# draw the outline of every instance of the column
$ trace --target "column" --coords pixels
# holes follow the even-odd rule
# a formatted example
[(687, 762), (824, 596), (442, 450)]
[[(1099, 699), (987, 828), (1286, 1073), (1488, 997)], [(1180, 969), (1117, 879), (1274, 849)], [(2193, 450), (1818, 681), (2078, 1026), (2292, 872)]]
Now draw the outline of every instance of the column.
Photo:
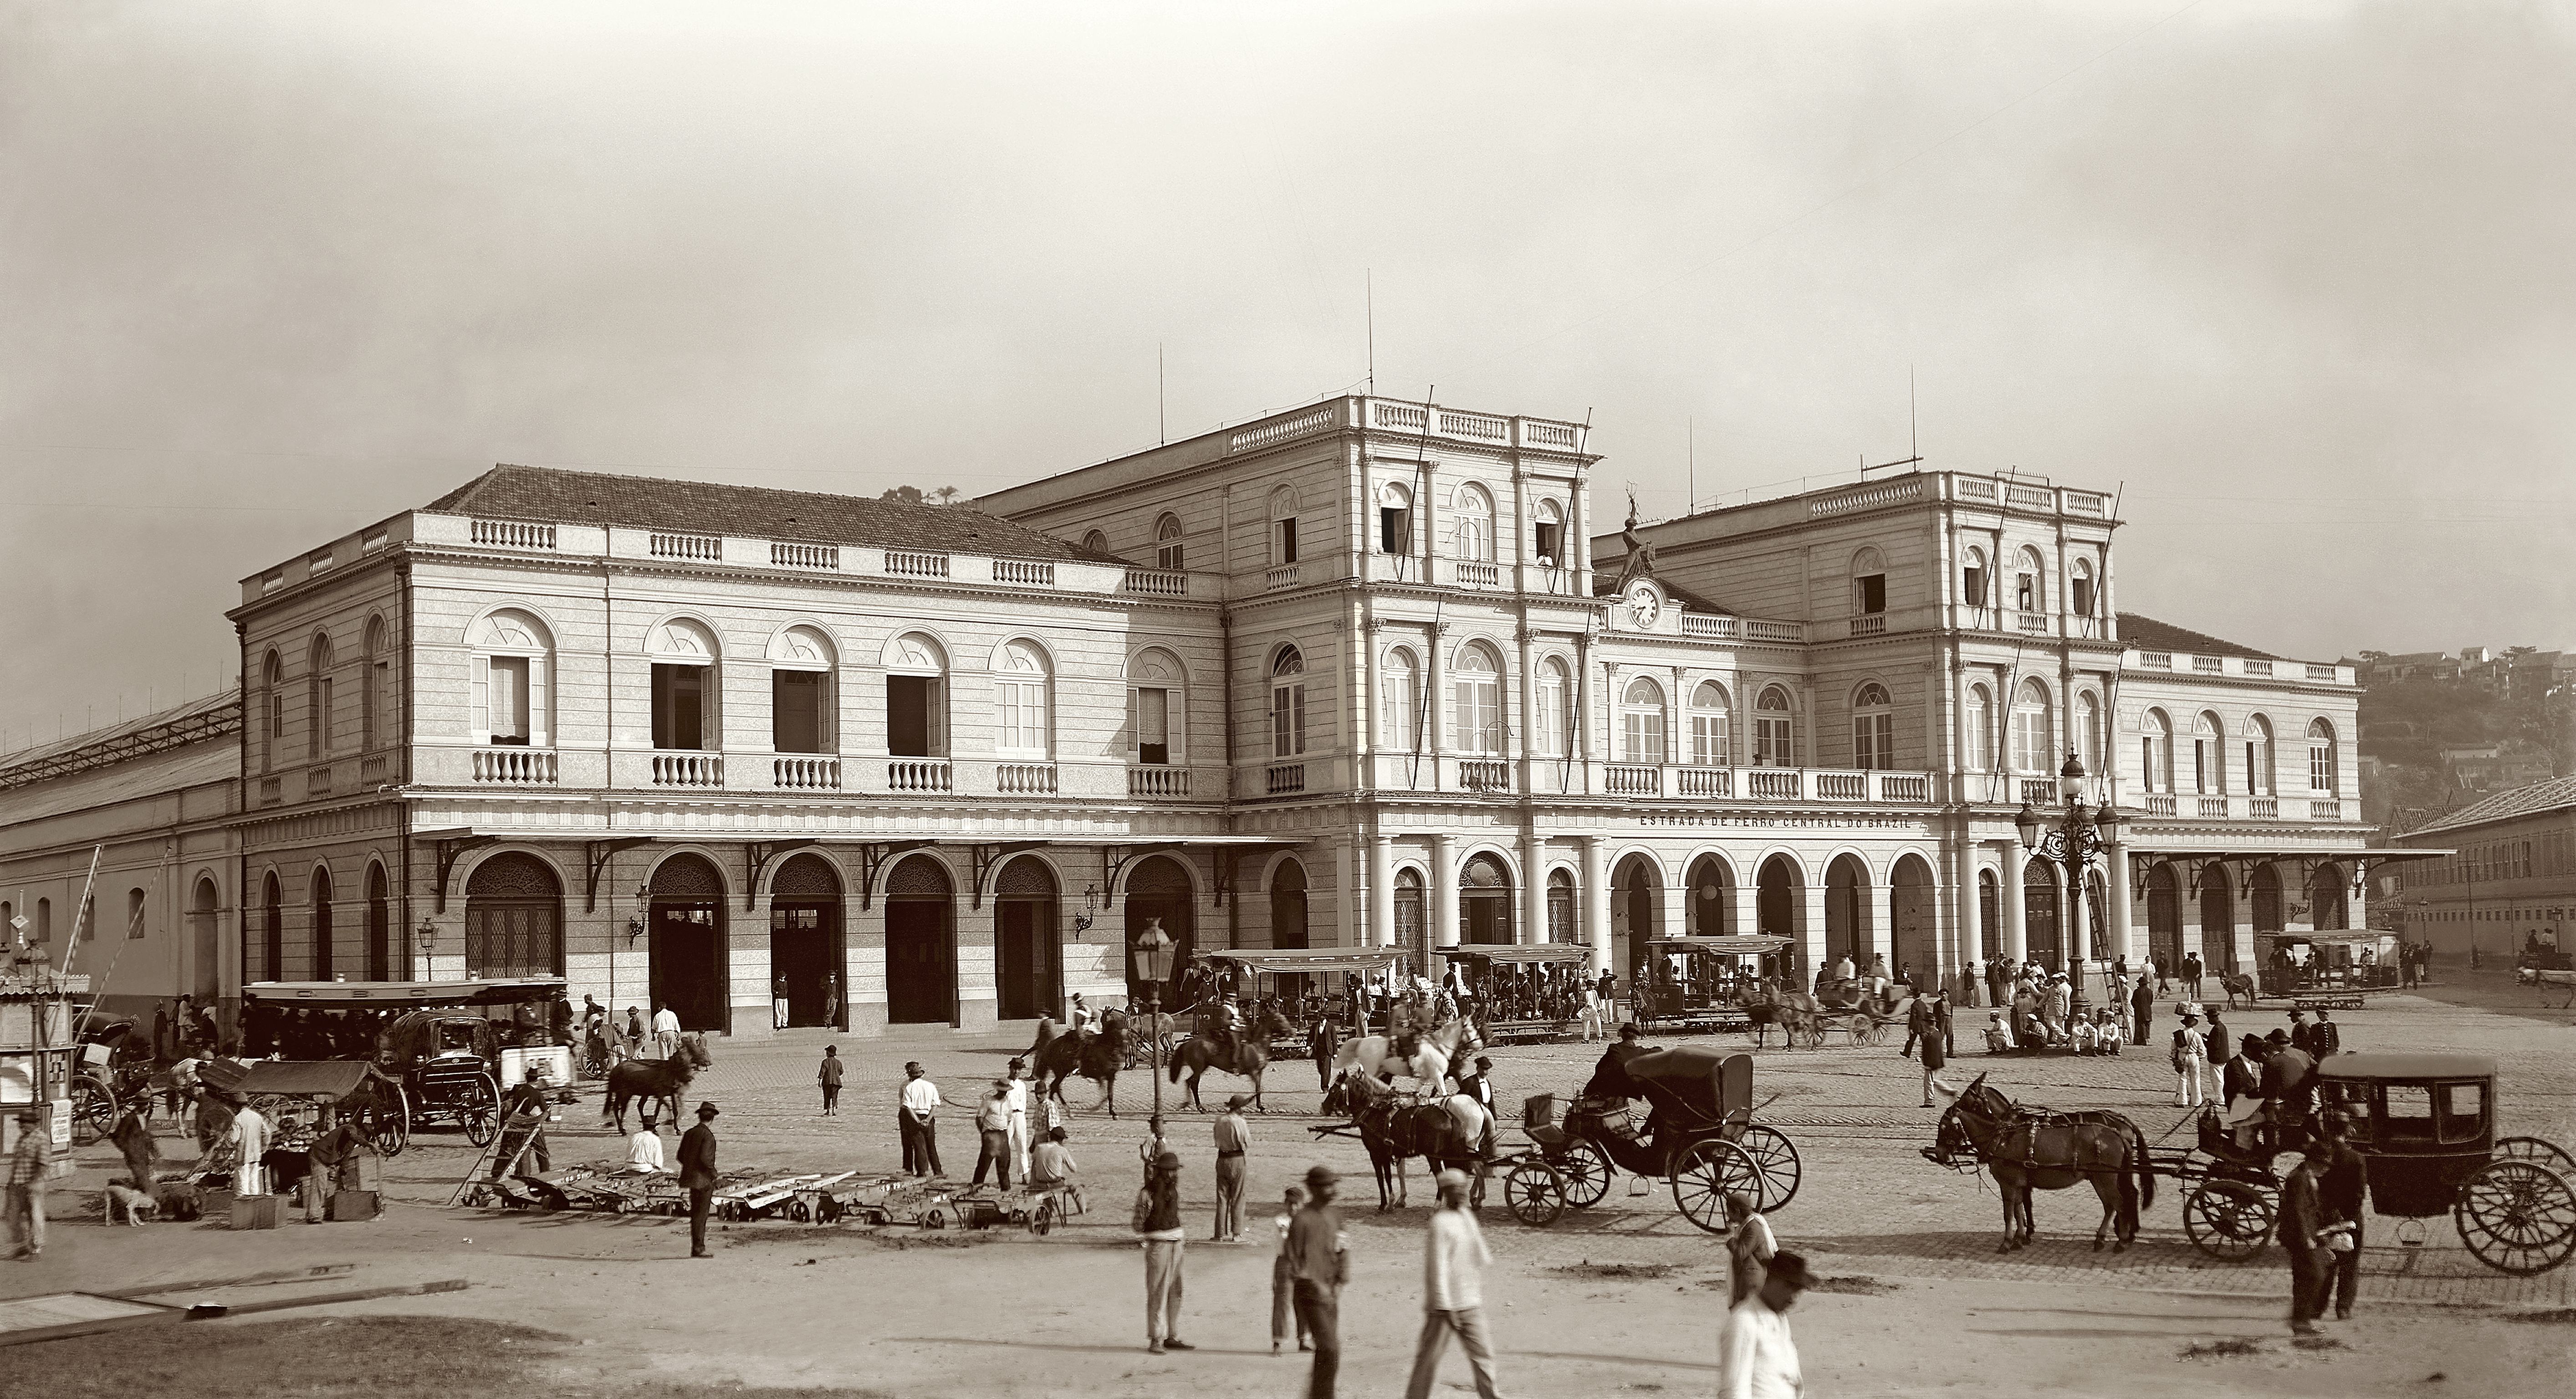
[(1604, 837), (1586, 834), (1580, 838), (1581, 862), (1581, 886), (1579, 890), (1583, 937), (1590, 947), (1590, 970), (1595, 977), (1610, 966), (1610, 930), (1608, 878)]
[(1516, 894), (1520, 916), (1517, 941), (1522, 944), (1540, 944), (1548, 941), (1546, 914), (1547, 877), (1545, 841), (1533, 831), (1525, 831), (1521, 842), (1522, 888)]
[(1383, 835), (1369, 838), (1367, 850), (1369, 924), (1361, 941), (1364, 946), (1383, 947), (1392, 945), (1395, 924), (1393, 883), (1391, 873), (1392, 839)]
[[(845, 900), (843, 914), (845, 923), (843, 980), (850, 1034), (874, 1037), (885, 1033), (889, 1015), (886, 957), (886, 903), (878, 896), (863, 910), (854, 896)], [(1084, 941), (1108, 941), (1114, 949), (1120, 941), (1115, 908), (1104, 906), (1093, 928), (1083, 935)], [(1089, 998), (1097, 1008), (1124, 1000), (1124, 953), (1118, 954), (1108, 993), (1114, 998), (1104, 1001), (1096, 988)], [(1067, 992), (1087, 989), (1074, 981), (1073, 958), (1068, 953)], [(844, 866), (849, 888), (858, 889), (859, 871)]]
[(1999, 879), (2003, 900), (2002, 934), (2004, 941), (2004, 954), (2017, 963), (2028, 958), (2027, 928), (2022, 867), (2024, 858), (2016, 840), (1994, 842), (2003, 858)]
[[(1869, 921), (1865, 942), (1873, 954), (1885, 957), (1891, 979), (1897, 970), (1897, 951), (1894, 941), (1891, 884), (1873, 876), (1866, 897), (1866, 915)], [(1868, 960), (1864, 958), (1861, 970), (1865, 973)]]
[(1592, 563), (1588, 509), (1588, 482), (1577, 467), (1577, 474), (1569, 479), (1569, 507), (1567, 525), (1569, 538), (1564, 546), (1573, 575), (1573, 595), (1579, 599), (1593, 597)]
[(2107, 950), (2105, 955), (2117, 958), (2132, 958), (2133, 904), (2130, 863), (2125, 845), (2114, 841), (2105, 853), (2109, 929), (2103, 930)]
[[(1368, 896), (1362, 877), (1363, 856), (1355, 841), (1345, 841), (1332, 846), (1332, 862), (1335, 873), (1335, 925), (1330, 945), (1341, 947), (1365, 946), (1366, 900)], [(1310, 928), (1310, 943), (1315, 942)]]
[(770, 929), (771, 903), (766, 896), (755, 899), (750, 910), (727, 910), (727, 964), (730, 975), (730, 1022), (732, 1037), (746, 1039), (771, 1038), (774, 1034), (771, 1001), (772, 962)]
[(1811, 989), (1816, 976), (1831, 965), (1825, 944), (1827, 924), (1826, 908), (1827, 890), (1821, 881), (1809, 876), (1801, 865), (1802, 922), (1795, 934), (1799, 940), (1803, 989)]
[(974, 907), (969, 893), (961, 890), (950, 899), (954, 930), (956, 993), (955, 1029), (971, 1033), (990, 1032), (997, 1024), (998, 996), (996, 948), (997, 903), (988, 896), (980, 908)]
[(1944, 838), (1944, 863), (1947, 868), (1947, 888), (1941, 901), (1956, 936), (1945, 944), (1945, 953), (1953, 969), (1961, 962), (1982, 962), (1990, 950), (1982, 948), (1977, 900), (1975, 849), (1973, 843), (1954, 835)]
[(1448, 834), (1433, 836), (1431, 857), (1434, 906), (1432, 913), (1430, 946), (1440, 948), (1454, 947), (1460, 942), (1458, 878), (1456, 855), (1457, 836)]

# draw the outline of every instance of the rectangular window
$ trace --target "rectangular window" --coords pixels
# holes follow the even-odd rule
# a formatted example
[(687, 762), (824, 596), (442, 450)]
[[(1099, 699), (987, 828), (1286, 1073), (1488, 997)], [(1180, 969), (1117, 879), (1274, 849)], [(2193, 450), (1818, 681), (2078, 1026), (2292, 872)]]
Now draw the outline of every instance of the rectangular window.
[(1138, 762), (1142, 764), (1162, 765), (1170, 763), (1169, 736), (1169, 690), (1160, 688), (1139, 688), (1138, 693)]
[(1004, 751), (1020, 754), (1041, 754), (1047, 751), (1049, 736), (1046, 709), (1046, 691), (1043, 682), (1013, 680), (996, 683), (997, 726), (997, 747)]
[(1278, 564), (1285, 565), (1297, 562), (1297, 521), (1293, 519), (1277, 521), (1277, 532)]
[(1282, 758), (1303, 755), (1307, 745), (1305, 686), (1298, 684), (1274, 687), (1272, 712), (1273, 758)]
[(1391, 555), (1407, 555), (1410, 550), (1410, 533), (1409, 510), (1395, 507), (1380, 507), (1380, 550)]
[(1555, 522), (1541, 522), (1535, 526), (1535, 553), (1543, 563), (1557, 564), (1561, 559), (1562, 524)]
[(1787, 718), (1756, 718), (1755, 723), (1755, 766), (1785, 767), (1794, 766), (1795, 760), (1791, 750), (1791, 724)]
[(2193, 745), (2195, 772), (2195, 791), (2204, 794), (2217, 791), (2211, 770), (2211, 756), (2209, 740), (2195, 738)]
[(2332, 793), (2335, 789), (2335, 769), (2334, 750), (2331, 744), (2315, 744), (2310, 748), (2311, 768), (2310, 782), (2312, 791)]
[(1389, 748), (1410, 750), (1420, 747), (1419, 715), (1415, 676), (1409, 668), (1389, 673), (1383, 685), (1381, 725), (1383, 745)]
[(1172, 542), (1158, 546), (1157, 555), (1157, 566), (1164, 571), (1183, 571), (1185, 554), (1183, 543)]
[(1635, 764), (1662, 764), (1666, 759), (1666, 740), (1665, 715), (1658, 709), (1631, 709), (1623, 715), (1623, 736), (1626, 761)]
[(1692, 714), (1693, 763), (1700, 766), (1727, 766), (1730, 760), (1728, 740), (1728, 715), (1723, 711), (1702, 710)]
[(939, 756), (944, 740), (940, 687), (942, 682), (936, 676), (888, 676), (886, 683), (886, 707), (888, 730), (888, 751), (891, 756), (919, 757)]
[(490, 659), (486, 698), (485, 724), (488, 742), (495, 745), (525, 746), (529, 742), (528, 713), (528, 659), (524, 657), (495, 657)]
[(1971, 567), (1963, 570), (1963, 602), (1972, 607), (1982, 607), (1986, 605), (1986, 569)]
[(773, 750), (782, 753), (825, 753), (824, 700), (827, 676), (823, 672), (787, 670), (772, 671)]
[(1887, 770), (1893, 768), (1893, 713), (1880, 713), (1861, 716), (1854, 721), (1855, 767), (1864, 770)]
[(2077, 578), (2073, 585), (2073, 610), (2075, 615), (2088, 617), (2092, 615), (2093, 595), (2094, 584), (2090, 578)]
[(1856, 587), (1858, 611), (1864, 615), (1882, 614), (1886, 609), (1885, 574), (1872, 574), (1859, 577), (1856, 581)]
[(1502, 752), (1498, 681), (1459, 681), (1456, 685), (1456, 720), (1459, 729), (1454, 736), (1456, 751), (1479, 755), (1493, 755)]
[[(652, 719), (654, 748), (666, 750), (701, 750), (705, 747), (702, 717), (706, 667), (658, 664), (653, 666)], [(496, 659), (495, 678), (499, 673)]]

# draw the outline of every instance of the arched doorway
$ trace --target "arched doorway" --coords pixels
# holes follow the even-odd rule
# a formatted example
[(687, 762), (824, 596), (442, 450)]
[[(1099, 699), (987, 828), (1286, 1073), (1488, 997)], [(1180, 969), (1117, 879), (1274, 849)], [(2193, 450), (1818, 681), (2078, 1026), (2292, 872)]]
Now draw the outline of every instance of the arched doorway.
[(1979, 869), (1977, 877), (1977, 913), (1981, 956), (1990, 960), (2002, 954), (2000, 881), (1993, 869)]
[(1613, 967), (1621, 971), (1632, 995), (1642, 982), (1650, 943), (1661, 934), (1660, 875), (1653, 860), (1634, 855), (1623, 861), (1613, 881), (1612, 925)]
[(1897, 971), (1910, 967), (1917, 987), (1929, 987), (1943, 984), (1933, 877), (1929, 865), (1918, 856), (1909, 853), (1898, 860), (1891, 873), (1891, 919)]
[(219, 926), (219, 892), (213, 878), (200, 878), (192, 895), (191, 924), (193, 963), (191, 978), (192, 993), (199, 1003), (211, 1003), (221, 997), (221, 966)]
[(2182, 954), (2179, 903), (2179, 881), (2170, 863), (2160, 861), (2150, 870), (2146, 900), (2150, 953), (2168, 976), (2180, 975)]
[(885, 949), (889, 1024), (957, 1024), (952, 882), (947, 867), (934, 857), (916, 853), (901, 860), (887, 876), (885, 892), (886, 942)]
[(1422, 965), (1428, 965), (1430, 958), (1429, 950), (1425, 945), (1425, 916), (1422, 881), (1419, 872), (1409, 867), (1398, 871), (1394, 880), (1393, 903), (1394, 923), (1393, 944), (1407, 959), (1418, 959)]
[(1735, 926), (1735, 892), (1730, 871), (1724, 861), (1713, 855), (1703, 855), (1692, 864), (1687, 886), (1686, 917), (1687, 932), (1694, 936), (1724, 936), (1732, 934)]
[(1826, 957), (1834, 963), (1848, 956), (1857, 972), (1865, 975), (1870, 967), (1874, 941), (1867, 902), (1870, 875), (1860, 860), (1846, 853), (1830, 862), (1826, 875)]
[(2349, 928), (2347, 884), (2339, 866), (2331, 863), (2317, 865), (2311, 875), (2308, 890), (2311, 929), (2317, 931), (2341, 931)]
[(846, 995), (840, 981), (845, 963), (841, 885), (834, 867), (820, 855), (808, 851), (793, 856), (781, 866), (771, 885), (770, 960), (773, 980), (785, 979), (789, 1027), (846, 1028)]
[(312, 874), (309, 891), (310, 907), (310, 981), (329, 981), (333, 979), (333, 956), (332, 881), (327, 867), (317, 867)]
[(1162, 930), (1176, 943), (1172, 965), (1174, 979), (1161, 985), (1159, 995), (1163, 1006), (1176, 1004), (1178, 972), (1187, 967), (1195, 947), (1195, 886), (1187, 869), (1169, 855), (1153, 855), (1140, 860), (1128, 876), (1125, 885), (1124, 920), (1130, 997), (1141, 1002), (1148, 984), (1140, 976), (1132, 948), (1150, 920), (1159, 919)]
[(651, 1001), (671, 1009), (685, 1030), (728, 1031), (729, 1019), (725, 949), (726, 903), (721, 876), (709, 860), (684, 852), (666, 859), (652, 874), (649, 885), (649, 993)]
[(2205, 969), (2217, 973), (2233, 972), (2237, 967), (2232, 888), (2223, 866), (2213, 862), (2202, 870), (2197, 890), (2201, 935), (2201, 955)]
[(391, 948), (391, 915), (386, 872), (382, 863), (371, 863), (368, 871), (366, 900), (365, 976), (369, 981), (393, 980)]
[(485, 979), (561, 975), (561, 885), (552, 867), (541, 858), (524, 852), (504, 851), (478, 864), (468, 881), (464, 952), (467, 975)]
[(1003, 1020), (1061, 1016), (1062, 950), (1057, 931), (1058, 883), (1048, 864), (1033, 856), (1021, 855), (1004, 867), (996, 884), (997, 1013)]
[[(1302, 949), (1309, 946), (1309, 912), (1306, 874), (1301, 863), (1292, 858), (1282, 860), (1273, 874), (1269, 889), (1269, 914), (1270, 946), (1275, 949)], [(1303, 998), (1306, 978), (1301, 972), (1277, 975), (1275, 994), (1293, 1004)]]
[(1512, 888), (1509, 873), (1498, 858), (1487, 852), (1471, 857), (1460, 874), (1460, 941), (1469, 945), (1511, 944), (1514, 939), (1512, 912)]
[(262, 901), (261, 958), (255, 976), (246, 968), (244, 982), (283, 980), (284, 938), (282, 891), (277, 875), (273, 871), (264, 876)]
[(1571, 874), (1561, 869), (1550, 873), (1547, 884), (1548, 941), (1558, 944), (1573, 944), (1579, 940), (1576, 930), (1575, 884)]
[(2064, 949), (2062, 943), (2060, 893), (2056, 870), (2050, 861), (2035, 858), (2026, 862), (2023, 873), (2026, 957), (2053, 971), (2064, 969)]
[(1757, 874), (1756, 915), (1760, 934), (1790, 938), (1790, 943), (1779, 955), (1779, 972), (1793, 984), (1807, 981), (1800, 903), (1803, 880), (1798, 866), (1786, 855), (1775, 855), (1764, 861)]
[(2279, 933), (2285, 929), (2281, 882), (2276, 867), (2268, 862), (2254, 867), (2249, 884), (2252, 930), (2257, 933)]

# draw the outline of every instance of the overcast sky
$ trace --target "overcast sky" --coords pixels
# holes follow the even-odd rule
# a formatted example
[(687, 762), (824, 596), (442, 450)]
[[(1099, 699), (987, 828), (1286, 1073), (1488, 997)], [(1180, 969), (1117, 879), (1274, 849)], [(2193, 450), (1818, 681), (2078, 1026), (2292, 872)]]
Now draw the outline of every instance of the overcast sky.
[(2124, 495), (2116, 566), (2122, 606), (2287, 655), (2576, 642), (2576, 185), (2576, 10), (2563, 3), (1515, 5), (1357, 4), (136, 4), (17, 1), (0, 7), (0, 657), (0, 749), (211, 689), (234, 673), (237, 579), (509, 460), (869, 494), (903, 482), (985, 491), (1155, 442), (1159, 344), (1174, 437), (1360, 385), (1368, 371), (1363, 285), (1374, 271), (1379, 391), (1596, 423), (1597, 500), (1635, 488), (1649, 516), (1851, 478), (1858, 464), (1909, 455), (1908, 378), (1930, 467), (2035, 472)]

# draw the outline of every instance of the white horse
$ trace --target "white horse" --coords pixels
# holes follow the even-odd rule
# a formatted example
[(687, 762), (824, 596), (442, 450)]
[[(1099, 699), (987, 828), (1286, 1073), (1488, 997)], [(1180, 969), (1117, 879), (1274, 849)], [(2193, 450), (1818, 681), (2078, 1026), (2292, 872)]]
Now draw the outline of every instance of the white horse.
[(1366, 1035), (1345, 1040), (1337, 1047), (1331, 1075), (1336, 1079), (1355, 1069), (1372, 1078), (1382, 1075), (1413, 1076), (1435, 1092), (1448, 1076), (1454, 1060), (1483, 1047), (1469, 1020), (1455, 1018), (1416, 1036), (1415, 1052), (1409, 1059), (1395, 1053), (1395, 1039), (1388, 1035)]

